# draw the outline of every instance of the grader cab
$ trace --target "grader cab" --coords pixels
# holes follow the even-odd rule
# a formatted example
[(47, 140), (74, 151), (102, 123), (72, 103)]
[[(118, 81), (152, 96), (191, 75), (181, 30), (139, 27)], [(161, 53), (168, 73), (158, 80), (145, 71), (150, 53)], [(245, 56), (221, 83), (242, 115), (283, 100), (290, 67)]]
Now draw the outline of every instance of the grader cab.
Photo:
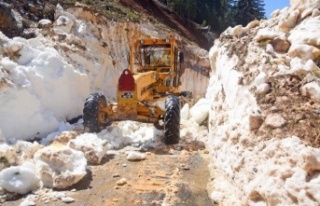
[[(184, 58), (183, 53), (178, 50), (177, 44), (174, 38), (171, 37), (166, 39), (142, 39), (137, 41), (131, 46), (130, 55), (130, 69), (125, 69), (119, 77), (117, 89), (117, 103), (112, 103), (108, 102), (103, 94), (99, 93), (91, 94), (86, 100), (83, 111), (83, 123), (85, 132), (97, 132), (109, 125), (114, 121), (131, 120), (147, 123), (153, 123), (157, 129), (165, 129), (165, 144), (175, 144), (179, 142), (180, 136), (180, 103), (179, 96), (187, 93), (185, 92), (180, 92), (182, 69), (182, 65)], [(154, 102), (165, 99), (165, 104), (163, 109), (156, 105)]]

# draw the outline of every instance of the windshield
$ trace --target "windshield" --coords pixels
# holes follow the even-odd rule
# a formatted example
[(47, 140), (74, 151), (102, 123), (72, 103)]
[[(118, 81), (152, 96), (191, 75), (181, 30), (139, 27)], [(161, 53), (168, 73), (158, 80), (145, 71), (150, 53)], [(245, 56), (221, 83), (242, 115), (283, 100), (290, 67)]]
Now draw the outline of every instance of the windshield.
[(169, 66), (171, 65), (170, 46), (171, 45), (142, 45), (140, 48), (141, 57), (142, 61), (142, 66), (145, 67), (162, 67)]

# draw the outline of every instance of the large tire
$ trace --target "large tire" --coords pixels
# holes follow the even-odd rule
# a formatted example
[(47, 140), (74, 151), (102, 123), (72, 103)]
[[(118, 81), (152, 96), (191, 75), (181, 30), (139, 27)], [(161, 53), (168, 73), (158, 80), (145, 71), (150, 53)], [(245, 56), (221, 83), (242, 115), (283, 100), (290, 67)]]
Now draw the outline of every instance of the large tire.
[(91, 94), (86, 100), (83, 111), (83, 121), (84, 131), (87, 132), (96, 132), (94, 133), (100, 132), (103, 125), (98, 121), (99, 109), (100, 107), (104, 107), (107, 104), (105, 96), (100, 93), (93, 93), (95, 94)]
[(165, 139), (164, 143), (168, 145), (172, 144), (176, 144), (179, 143), (180, 135), (180, 107), (179, 98), (175, 96), (168, 96), (165, 102), (165, 112), (164, 121)]

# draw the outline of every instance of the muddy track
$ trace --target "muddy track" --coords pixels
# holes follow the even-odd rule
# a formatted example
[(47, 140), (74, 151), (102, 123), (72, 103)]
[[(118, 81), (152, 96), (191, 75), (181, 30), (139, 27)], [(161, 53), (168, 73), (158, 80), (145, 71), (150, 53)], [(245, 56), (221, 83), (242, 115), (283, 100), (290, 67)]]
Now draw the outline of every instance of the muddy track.
[[(37, 192), (36, 203), (37, 206), (48, 205), (63, 206), (61, 205), (80, 206), (91, 206), (95, 205), (116, 206), (158, 206), (162, 205), (187, 206), (208, 206), (213, 205), (208, 196), (206, 188), (209, 176), (208, 167), (208, 152), (204, 149), (191, 147), (186, 149), (167, 147), (157, 150), (147, 151), (145, 160), (132, 162), (126, 159), (126, 151), (135, 149), (137, 148), (126, 148), (119, 151), (112, 152), (105, 157), (101, 165), (93, 166), (88, 166), (88, 173), (82, 181), (67, 190), (63, 191), (67, 196), (73, 198), (75, 202), (67, 203), (58, 198), (49, 198), (48, 194), (53, 191), (45, 192)], [(5, 206), (19, 205), (25, 198), (21, 198), (14, 201), (8, 201), (3, 204)]]

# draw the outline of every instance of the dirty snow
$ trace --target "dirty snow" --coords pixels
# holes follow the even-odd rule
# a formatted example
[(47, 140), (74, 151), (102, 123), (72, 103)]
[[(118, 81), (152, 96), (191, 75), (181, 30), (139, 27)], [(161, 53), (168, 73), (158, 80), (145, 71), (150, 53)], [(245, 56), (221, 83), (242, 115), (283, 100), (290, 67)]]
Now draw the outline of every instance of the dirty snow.
[[(212, 74), (206, 96), (210, 103), (209, 122), (209, 146), (212, 156), (212, 160), (209, 168), (214, 179), (209, 184), (209, 196), (216, 202), (223, 205), (319, 205), (319, 190), (314, 188), (320, 188), (319, 158), (320, 150), (305, 142), (302, 138), (296, 135), (292, 127), (296, 126), (280, 108), (276, 103), (281, 102), (284, 107), (289, 103), (288, 94), (300, 101), (303, 100), (317, 108), (319, 107), (320, 82), (319, 77), (319, 35), (320, 31), (319, 16), (320, 1), (306, 1), (294, 2), (295, 6), (275, 12), (269, 20), (261, 20), (257, 26), (252, 28), (251, 32), (246, 33), (243, 28), (231, 29), (224, 32), (211, 49), (209, 54), (212, 68)], [(280, 92), (282, 88), (275, 86), (279, 83), (287, 81), (292, 76), (296, 77), (301, 85), (294, 84), (286, 94)], [(313, 143), (318, 143), (318, 138), (311, 136), (302, 137)], [(270, 101), (268, 109), (261, 107), (267, 102), (261, 102), (261, 98)], [(302, 104), (301, 108), (292, 101), (292, 106), (299, 111), (306, 107)], [(304, 121), (298, 119), (299, 115), (293, 115), (302, 125)], [(299, 129), (310, 130), (307, 126)], [(294, 86), (300, 88), (295, 91)], [(274, 102), (270, 97), (276, 98)], [(286, 135), (280, 135), (286, 131)]]

